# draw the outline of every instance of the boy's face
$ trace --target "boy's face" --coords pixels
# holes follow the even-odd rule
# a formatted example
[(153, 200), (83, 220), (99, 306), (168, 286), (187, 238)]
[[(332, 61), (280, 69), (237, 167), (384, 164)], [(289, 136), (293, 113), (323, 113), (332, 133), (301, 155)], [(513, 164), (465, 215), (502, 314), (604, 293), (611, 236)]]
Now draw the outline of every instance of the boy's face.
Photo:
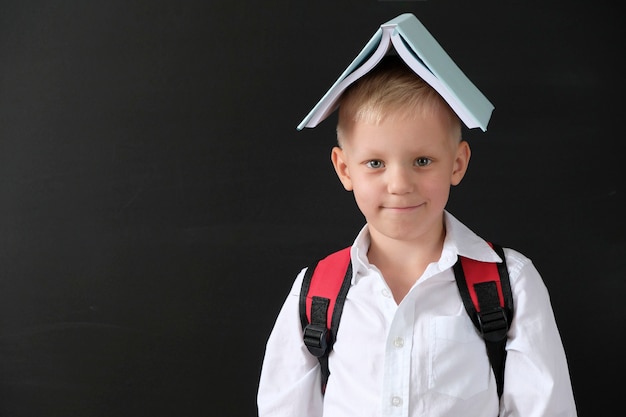
[(426, 115), (420, 112), (414, 117), (388, 117), (378, 124), (355, 122), (342, 137), (342, 148), (334, 148), (332, 154), (333, 165), (345, 189), (353, 192), (357, 204), (366, 219), (373, 239), (382, 235), (388, 238), (407, 241), (432, 238), (440, 239), (443, 229), (443, 212), (448, 200), (451, 185), (457, 185), (464, 176), (470, 156), (468, 143), (454, 138), (450, 124), (445, 117), (435, 112)]

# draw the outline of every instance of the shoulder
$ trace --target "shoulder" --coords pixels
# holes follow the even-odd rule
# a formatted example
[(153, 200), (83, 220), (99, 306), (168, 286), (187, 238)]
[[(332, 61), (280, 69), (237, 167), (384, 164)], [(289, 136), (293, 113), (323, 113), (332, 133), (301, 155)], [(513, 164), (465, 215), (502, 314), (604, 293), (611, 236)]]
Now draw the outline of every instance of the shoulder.
[(542, 295), (547, 296), (547, 289), (540, 273), (535, 266), (530, 258), (517, 250), (508, 247), (504, 247), (504, 251), (512, 289), (515, 298), (522, 294), (537, 296)]
[(304, 277), (309, 267), (303, 267), (298, 273), (292, 283), (292, 286), (290, 291), (290, 295), (295, 296), (299, 296), (301, 289)]
[(508, 269), (510, 275), (516, 276), (522, 273), (525, 268), (534, 268), (532, 261), (526, 256), (522, 253), (515, 249), (508, 247), (503, 247), (504, 252)]

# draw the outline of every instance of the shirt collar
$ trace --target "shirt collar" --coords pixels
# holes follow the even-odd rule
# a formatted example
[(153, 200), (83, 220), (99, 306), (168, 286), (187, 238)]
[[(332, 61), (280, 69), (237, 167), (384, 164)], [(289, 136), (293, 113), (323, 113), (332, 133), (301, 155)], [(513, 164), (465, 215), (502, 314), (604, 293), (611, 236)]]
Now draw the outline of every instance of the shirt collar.
[(443, 256), (447, 252), (455, 256), (461, 256), (485, 262), (502, 262), (502, 260), (486, 241), (480, 237), (453, 216), (449, 212), (445, 211), (444, 216), (446, 231), (446, 236), (444, 241)]
[[(463, 256), (469, 258), (485, 262), (502, 262), (502, 260), (483, 238), (481, 238), (447, 211), (444, 211), (444, 221), (446, 229), (446, 233), (441, 257), (437, 264), (440, 270), (444, 270), (454, 265), (459, 256)], [(353, 270), (352, 283), (354, 284), (358, 276), (358, 271), (366, 271), (370, 266), (367, 258), (367, 254), (370, 243), (370, 236), (367, 223), (358, 234), (351, 248), (351, 258), (353, 266)]]

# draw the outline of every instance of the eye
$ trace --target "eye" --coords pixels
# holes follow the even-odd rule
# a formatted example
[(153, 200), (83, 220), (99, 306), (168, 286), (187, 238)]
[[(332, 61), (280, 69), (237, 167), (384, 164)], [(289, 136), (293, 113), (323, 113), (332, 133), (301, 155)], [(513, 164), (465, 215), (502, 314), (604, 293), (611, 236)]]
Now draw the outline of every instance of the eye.
[(384, 165), (382, 161), (378, 160), (371, 160), (366, 163), (366, 165), (367, 167), (375, 169), (382, 168)]
[(432, 161), (430, 158), (424, 157), (420, 157), (415, 160), (415, 165), (419, 167), (424, 167), (429, 165), (433, 162)]

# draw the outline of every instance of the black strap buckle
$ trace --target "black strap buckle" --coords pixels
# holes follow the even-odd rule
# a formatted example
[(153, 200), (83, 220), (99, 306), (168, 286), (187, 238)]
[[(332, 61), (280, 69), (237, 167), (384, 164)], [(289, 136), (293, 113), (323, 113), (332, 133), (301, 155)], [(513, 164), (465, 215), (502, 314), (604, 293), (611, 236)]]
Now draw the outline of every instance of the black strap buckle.
[(318, 324), (308, 324), (304, 330), (304, 342), (311, 353), (312, 354), (317, 357), (320, 357), (324, 355), (328, 347), (328, 329), (325, 327)]
[(481, 332), (483, 335), (484, 339), (490, 342), (498, 342), (503, 340), (506, 338), (508, 329), (508, 321), (505, 313), (502, 307), (488, 311), (482, 312), (483, 311), (477, 313), (478, 320)]

